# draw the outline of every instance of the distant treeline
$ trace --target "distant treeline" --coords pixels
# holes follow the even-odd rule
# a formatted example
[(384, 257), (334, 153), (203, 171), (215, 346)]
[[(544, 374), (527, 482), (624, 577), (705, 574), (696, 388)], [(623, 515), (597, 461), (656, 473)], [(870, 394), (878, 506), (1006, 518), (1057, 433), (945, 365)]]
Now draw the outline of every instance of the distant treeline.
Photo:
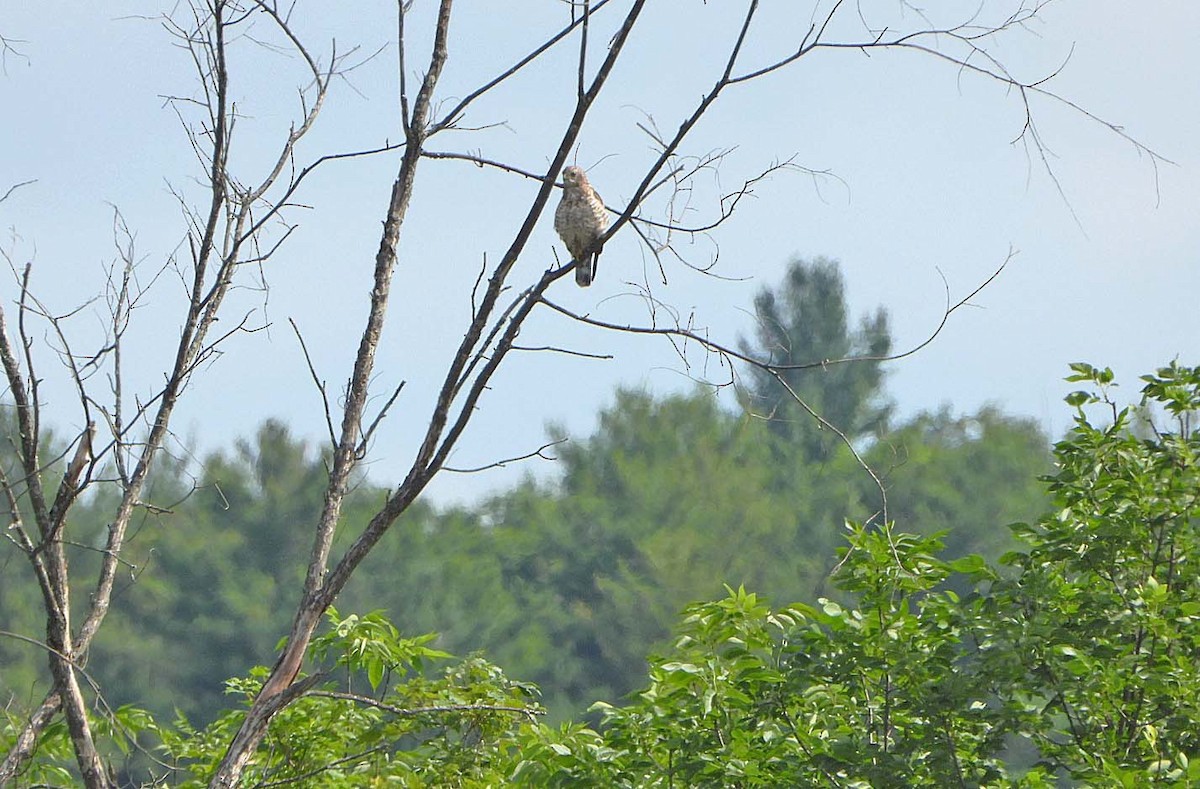
[[(895, 424), (880, 362), (866, 361), (786, 371), (781, 382), (761, 372), (747, 374), (738, 409), (723, 407), (709, 389), (664, 398), (629, 390), (616, 392), (592, 436), (556, 447), (561, 475), (551, 483), (528, 482), (474, 507), (443, 510), (418, 505), (384, 538), (337, 603), (343, 612), (383, 609), (405, 634), (441, 633), (438, 647), (460, 655), (480, 651), (512, 677), (535, 682), (555, 718), (579, 717), (595, 699), (618, 701), (644, 682), (647, 654), (665, 646), (682, 607), (742, 585), (779, 601), (810, 601), (830, 591), (827, 580), (848, 520), (883, 519), (881, 491), (841, 440), (810, 417), (791, 392), (844, 433), (886, 488), (887, 517), (925, 535), (944, 530), (949, 555), (997, 555), (1010, 544), (1004, 523), (1033, 518), (1047, 503), (1036, 477), (1051, 468), (1048, 441), (1033, 422), (986, 408), (971, 416), (954, 416), (948, 406)], [(205, 459), (199, 469), (164, 465), (154, 478), (149, 501), (164, 509), (145, 512), (125, 555), (129, 565), (90, 660), (111, 702), (134, 702), (168, 719), (176, 708), (201, 723), (229, 705), (221, 682), (267, 660), (291, 621), (326, 480), (326, 458), (270, 420), (253, 437)], [(840, 273), (831, 261), (794, 262), (782, 286), (756, 299), (759, 331), (743, 350), (787, 365), (853, 356), (886, 356), (892, 345), (882, 310), (850, 328)], [(0, 554), (0, 617), (5, 629), (37, 635), (42, 630), (40, 597), (21, 556), (10, 546)], [(45, 656), (26, 644), (0, 638), (3, 690), (23, 700), (36, 699)], [(386, 493), (386, 487), (361, 479), (345, 511), (342, 534), (355, 534)], [(112, 502), (96, 500), (78, 509), (72, 533), (100, 540)], [(95, 562), (94, 551), (81, 544), (75, 563)]]

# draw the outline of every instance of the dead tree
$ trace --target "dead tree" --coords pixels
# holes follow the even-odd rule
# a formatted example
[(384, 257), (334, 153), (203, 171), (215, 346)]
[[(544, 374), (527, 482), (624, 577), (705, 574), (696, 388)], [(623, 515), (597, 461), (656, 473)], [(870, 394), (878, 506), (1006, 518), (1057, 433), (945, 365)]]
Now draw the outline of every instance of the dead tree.
[[(152, 469), (169, 436), (172, 416), (192, 377), (229, 339), (258, 328), (244, 319), (217, 326), (228, 291), (271, 257), (291, 230), (271, 225), (286, 204), (290, 183), (285, 176), (295, 148), (315, 122), (341, 58), (335, 51), (324, 70), (293, 37), (283, 19), (266, 6), (244, 8), (232, 2), (193, 5), (189, 18), (165, 18), (166, 28), (190, 54), (202, 87), (201, 95), (172, 97), (191, 146), (204, 168), (206, 202), (197, 208), (177, 193), (186, 224), (186, 255), (171, 258), (147, 280), (140, 279), (131, 236), (117, 215), (117, 239), (127, 242), (109, 274), (103, 300), (107, 308), (107, 328), (94, 347), (84, 351), (71, 345), (65, 326), (79, 311), (55, 315), (39, 301), (33, 290), (33, 266), (14, 267), (18, 289), (15, 332), (0, 307), (0, 355), (19, 436), (15, 436), (19, 468), (0, 477), (11, 520), (7, 534), (27, 558), (42, 595), (46, 618), (45, 648), (53, 684), (0, 766), (0, 786), (14, 778), (35, 749), (38, 736), (60, 713), (65, 717), (82, 777), (88, 787), (110, 786), (111, 778), (97, 751), (80, 678), (90, 645), (108, 613), (129, 526), (135, 513), (149, 506), (142, 498)], [(301, 113), (264, 176), (250, 186), (236, 178), (229, 165), (236, 115), (229, 92), (228, 33), (252, 11), (269, 17), (302, 56), (312, 80), (302, 97)], [(156, 391), (130, 394), (124, 385), (129, 361), (121, 354), (132, 316), (154, 283), (176, 277), (186, 292), (174, 357)], [(67, 554), (70, 510), (81, 493), (100, 484), (120, 490), (82, 622), (71, 619), (71, 579)], [(48, 325), (52, 347), (76, 390), (79, 414), (86, 427), (77, 440), (64, 472), (58, 458), (43, 457), (45, 434), (39, 372), (35, 368), (36, 320)]]

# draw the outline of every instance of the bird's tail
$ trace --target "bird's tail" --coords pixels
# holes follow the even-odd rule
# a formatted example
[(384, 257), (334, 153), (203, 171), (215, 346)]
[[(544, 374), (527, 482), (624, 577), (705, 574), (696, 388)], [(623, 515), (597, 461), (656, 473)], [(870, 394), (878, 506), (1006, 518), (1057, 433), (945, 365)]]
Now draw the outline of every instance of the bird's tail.
[(599, 252), (586, 255), (584, 260), (578, 261), (575, 270), (575, 279), (578, 286), (583, 287), (587, 287), (591, 285), (595, 276)]

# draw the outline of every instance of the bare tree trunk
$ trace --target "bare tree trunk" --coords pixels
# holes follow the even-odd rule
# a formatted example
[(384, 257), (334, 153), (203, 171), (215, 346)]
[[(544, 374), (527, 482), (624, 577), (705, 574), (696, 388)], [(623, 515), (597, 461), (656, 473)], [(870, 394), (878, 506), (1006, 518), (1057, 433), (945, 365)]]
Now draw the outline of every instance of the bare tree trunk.
[(306, 688), (294, 685), (310, 640), (328, 604), (321, 601), (329, 553), (355, 461), (375, 357), (385, 318), (401, 229), (412, 197), (434, 90), (448, 54), (447, 44), (453, 0), (441, 0), (429, 68), (413, 106), (411, 119), (406, 119), (406, 145), (399, 172), (393, 186), (375, 266), (374, 282), (367, 322), (360, 343), (344, 411), (340, 439), (335, 452), (329, 482), (304, 585), (304, 592), (286, 645), (211, 781), (213, 786), (234, 786), (265, 732), (270, 718)]
[[(575, 112), (525, 221), (495, 272), (447, 374), (419, 453), (403, 483), (327, 576), (328, 556), (350, 472), (365, 447), (361, 440), (364, 409), (396, 257), (396, 246), (428, 135), (450, 125), (463, 106), (456, 107), (439, 123), (429, 127), (430, 102), (449, 52), (447, 46), (453, 0), (441, 0), (430, 63), (410, 115), (405, 115), (406, 147), (392, 195), (377, 258), (371, 307), (356, 359), (324, 507), (311, 556), (302, 600), (286, 645), (209, 785), (226, 788), (236, 785), (255, 748), (265, 735), (271, 716), (306, 691), (295, 682), (316, 627), (360, 562), (401, 514), (409, 507), (436, 473), (469, 420), (478, 397), (510, 349), (526, 317), (540, 301), (546, 288), (567, 270), (551, 270), (518, 298), (519, 307), (494, 324), (490, 337), (501, 337), (474, 379), (448, 437), (444, 436), (454, 401), (483, 352), (477, 345), (490, 323), (507, 278), (550, 199), (556, 178), (581, 130), (584, 118), (608, 77), (646, 1), (635, 0), (588, 91), (580, 93)], [(401, 54), (403, 58), (403, 3), (400, 7)], [(586, 32), (587, 13), (579, 22)], [(580, 86), (585, 66), (580, 58)], [(407, 107), (402, 85), (402, 107)]]

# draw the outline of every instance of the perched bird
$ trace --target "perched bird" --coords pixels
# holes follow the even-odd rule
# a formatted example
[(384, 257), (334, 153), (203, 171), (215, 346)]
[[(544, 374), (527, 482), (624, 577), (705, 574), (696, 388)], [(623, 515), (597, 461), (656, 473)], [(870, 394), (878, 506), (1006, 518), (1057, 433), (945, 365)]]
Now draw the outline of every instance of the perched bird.
[(576, 284), (582, 287), (588, 287), (595, 277), (598, 259), (602, 246), (592, 246), (605, 232), (609, 223), (608, 216), (601, 198), (591, 186), (583, 169), (575, 166), (570, 166), (563, 169), (564, 192), (555, 214), (555, 228), (576, 263), (575, 274)]

